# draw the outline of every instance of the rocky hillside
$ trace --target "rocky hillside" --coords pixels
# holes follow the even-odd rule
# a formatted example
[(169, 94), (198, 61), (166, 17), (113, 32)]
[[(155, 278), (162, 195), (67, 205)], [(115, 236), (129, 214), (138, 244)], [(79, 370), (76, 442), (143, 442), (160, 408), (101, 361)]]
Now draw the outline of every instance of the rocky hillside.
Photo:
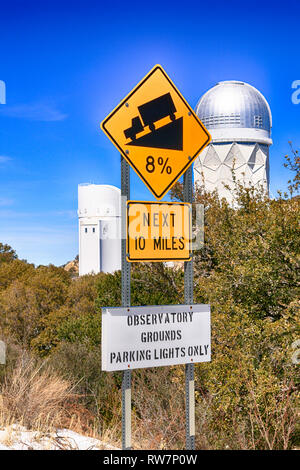
[(79, 256), (77, 255), (74, 260), (68, 262), (64, 265), (63, 266), (64, 269), (69, 272), (75, 275), (78, 275), (79, 271)]

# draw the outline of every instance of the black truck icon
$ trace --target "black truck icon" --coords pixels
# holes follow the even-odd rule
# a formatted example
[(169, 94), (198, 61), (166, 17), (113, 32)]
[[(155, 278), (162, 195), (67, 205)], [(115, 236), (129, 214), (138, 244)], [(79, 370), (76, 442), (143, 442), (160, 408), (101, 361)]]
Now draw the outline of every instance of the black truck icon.
[(136, 138), (136, 135), (144, 130), (147, 125), (153, 133), (155, 129), (155, 122), (165, 117), (170, 116), (171, 121), (174, 121), (176, 119), (175, 112), (176, 114), (176, 109), (170, 93), (167, 93), (156, 98), (137, 107), (141, 117), (137, 116), (132, 119), (131, 127), (125, 130), (124, 132), (126, 139), (130, 138), (133, 142)]

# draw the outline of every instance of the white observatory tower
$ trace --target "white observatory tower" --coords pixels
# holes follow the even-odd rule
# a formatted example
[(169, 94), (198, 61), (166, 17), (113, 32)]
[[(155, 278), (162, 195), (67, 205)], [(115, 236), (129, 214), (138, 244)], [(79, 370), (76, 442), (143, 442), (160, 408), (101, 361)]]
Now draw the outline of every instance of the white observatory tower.
[(113, 186), (89, 184), (80, 184), (78, 187), (78, 206), (79, 228), (79, 275), (103, 272), (111, 273), (117, 270), (121, 269), (121, 190)]
[(246, 83), (238, 81), (222, 81), (206, 92), (200, 99), (196, 107), (196, 113), (210, 133), (212, 138), (211, 142), (201, 153), (194, 165), (194, 181), (204, 185), (206, 189), (211, 191), (217, 189), (220, 197), (224, 197), (231, 203), (232, 197), (231, 191), (224, 188), (224, 183), (232, 188), (233, 184), (232, 171), (233, 167), (236, 179), (246, 184), (262, 185), (267, 192), (269, 188), (269, 147), (272, 143), (271, 137), (272, 119), (270, 108), (264, 96), (254, 87)]

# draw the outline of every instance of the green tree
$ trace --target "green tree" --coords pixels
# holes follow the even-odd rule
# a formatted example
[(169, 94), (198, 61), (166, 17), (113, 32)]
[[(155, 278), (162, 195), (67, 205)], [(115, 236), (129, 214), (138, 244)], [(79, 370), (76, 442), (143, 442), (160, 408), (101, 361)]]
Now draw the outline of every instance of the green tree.
[(71, 282), (69, 274), (61, 268), (50, 265), (49, 267), (41, 266), (35, 269), (31, 267), (30, 274), (26, 271), (23, 275), (11, 282), (7, 288), (0, 293), (0, 322), (2, 331), (16, 340), (18, 343), (31, 348), (32, 342), (45, 328), (48, 316), (54, 311), (58, 309), (64, 304), (68, 288)]
[(294, 177), (293, 179), (288, 181), (288, 188), (290, 192), (291, 195), (295, 193), (299, 192), (300, 182), (300, 158), (299, 151), (293, 148), (293, 147), (290, 141), (291, 152), (292, 154), (291, 156), (287, 155), (285, 155), (286, 162), (285, 162), (284, 166), (294, 173)]
[(8, 245), (6, 244), (0, 243), (0, 265), (5, 262), (9, 262), (17, 258), (16, 252)]

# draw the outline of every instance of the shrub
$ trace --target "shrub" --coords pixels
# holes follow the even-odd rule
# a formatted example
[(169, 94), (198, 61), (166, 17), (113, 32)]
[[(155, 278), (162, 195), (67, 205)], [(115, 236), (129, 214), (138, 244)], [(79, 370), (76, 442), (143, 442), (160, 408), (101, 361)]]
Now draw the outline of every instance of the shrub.
[(57, 375), (46, 363), (37, 361), (24, 352), (10, 374), (6, 376), (1, 386), (1, 394), (2, 398), (1, 407), (1, 415), (4, 422), (20, 423), (29, 429), (47, 431), (61, 425), (64, 414), (64, 404), (71, 396), (71, 384)]

